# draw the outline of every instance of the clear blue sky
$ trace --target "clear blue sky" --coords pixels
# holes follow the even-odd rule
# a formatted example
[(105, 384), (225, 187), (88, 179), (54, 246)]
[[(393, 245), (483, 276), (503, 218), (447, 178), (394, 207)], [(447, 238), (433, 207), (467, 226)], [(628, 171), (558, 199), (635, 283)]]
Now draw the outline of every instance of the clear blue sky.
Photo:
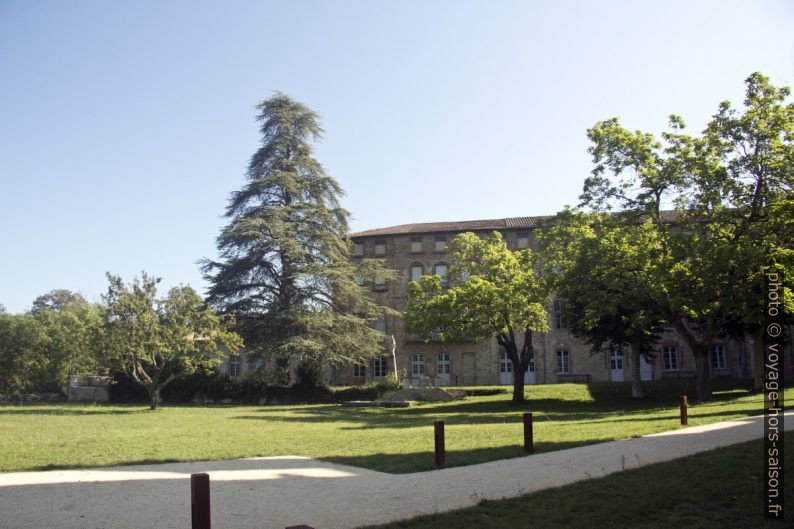
[(670, 113), (680, 114), (697, 132), (723, 99), (741, 102), (744, 80), (752, 71), (763, 71), (777, 85), (794, 85), (794, 3), (787, 1), (610, 2), (448, 1), (88, 1), (0, 0), (0, 301), (11, 313), (27, 310), (34, 298), (55, 288), (68, 288), (96, 301), (106, 289), (105, 270), (129, 279), (143, 270), (163, 278), (164, 288), (183, 283), (205, 290), (196, 260), (216, 256), (215, 241), (229, 194), (242, 186), (247, 162), (259, 143), (254, 106), (278, 89), (320, 113), (326, 134), (315, 155), (348, 192), (342, 203), (351, 211), (354, 231), (417, 222), (551, 214), (576, 201), (591, 166), (585, 130), (599, 120), (619, 115), (626, 126), (659, 133)]

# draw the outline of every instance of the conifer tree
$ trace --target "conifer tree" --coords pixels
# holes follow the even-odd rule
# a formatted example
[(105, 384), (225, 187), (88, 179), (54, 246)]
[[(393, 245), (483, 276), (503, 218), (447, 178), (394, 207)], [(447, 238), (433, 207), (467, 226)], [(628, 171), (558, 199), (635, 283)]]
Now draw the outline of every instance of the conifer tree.
[(316, 113), (280, 92), (257, 106), (262, 139), (261, 146), (252, 156), (248, 167), (246, 184), (232, 195), (226, 210), (227, 224), (217, 239), (220, 260), (203, 260), (203, 271), (210, 285), (208, 300), (224, 312), (234, 314), (248, 351), (257, 357), (272, 361), (285, 370), (289, 357), (306, 358), (333, 363), (357, 361), (383, 353), (383, 334), (373, 328), (372, 322), (383, 310), (367, 299), (355, 279), (387, 275), (378, 261), (364, 260), (359, 266), (351, 262), (348, 220), (349, 214), (338, 202), (344, 191), (313, 156), (312, 142), (320, 139), (323, 133)]

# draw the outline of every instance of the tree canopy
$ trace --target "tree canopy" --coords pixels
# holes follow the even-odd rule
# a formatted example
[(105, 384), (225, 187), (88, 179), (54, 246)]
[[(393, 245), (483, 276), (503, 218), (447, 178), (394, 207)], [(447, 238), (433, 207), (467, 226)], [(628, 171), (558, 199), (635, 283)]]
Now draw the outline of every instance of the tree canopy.
[(664, 316), (654, 298), (652, 290), (660, 267), (664, 267), (664, 253), (658, 231), (653, 223), (625, 224), (613, 215), (589, 214), (567, 209), (554, 219), (552, 226), (538, 232), (544, 273), (552, 282), (555, 295), (560, 296), (564, 302), (567, 326), (573, 334), (591, 344), (593, 353), (601, 352), (605, 346), (622, 348), (630, 345), (633, 378), (632, 395), (636, 398), (644, 396), (640, 381), (640, 358), (653, 355), (652, 349), (665, 322)]
[(406, 331), (427, 338), (435, 334), (443, 341), (475, 341), (494, 338), (507, 354), (513, 366), (514, 380), (513, 402), (524, 401), (524, 374), (533, 355), (532, 332), (546, 332), (548, 325), (545, 304), (549, 289), (534, 273), (535, 257), (531, 250), (510, 251), (498, 231), (484, 240), (472, 233), (464, 233), (454, 238), (446, 248), (450, 265), (446, 279), (450, 287), (445, 287), (440, 276), (423, 276), (420, 282), (411, 282), (408, 287), (407, 304), (404, 316)]
[(389, 276), (378, 262), (367, 260), (358, 265), (351, 262), (348, 220), (349, 214), (338, 202), (344, 191), (313, 156), (312, 142), (320, 139), (323, 132), (316, 113), (285, 95), (278, 93), (258, 105), (262, 145), (250, 159), (245, 186), (231, 196), (226, 212), (229, 221), (217, 239), (220, 261), (204, 260), (203, 270), (209, 283), (208, 300), (225, 313), (233, 314), (250, 352), (285, 367), (288, 357), (305, 357), (332, 362), (350, 362), (382, 353), (383, 334), (373, 328), (372, 321), (385, 310), (369, 301), (356, 283), (356, 277)]
[(144, 273), (127, 287), (119, 276), (107, 274), (109, 285), (104, 300), (106, 305), (104, 312), (108, 347), (131, 378), (147, 390), (151, 409), (157, 408), (161, 389), (177, 378), (201, 371), (207, 372), (222, 362), (226, 353), (235, 351), (244, 345), (239, 336), (227, 330), (227, 324), (188, 286), (175, 287), (163, 298), (157, 298), (157, 283), (161, 280)]
[[(794, 178), (794, 104), (786, 102), (790, 89), (773, 87), (765, 76), (755, 72), (747, 80), (744, 110), (735, 110), (728, 101), (722, 103), (700, 136), (684, 134), (684, 121), (676, 115), (670, 117), (671, 130), (662, 134), (662, 142), (649, 133), (626, 131), (615, 118), (597, 123), (587, 134), (593, 143), (590, 151), (597, 166), (583, 188), (582, 205), (597, 211), (619, 210), (624, 224), (640, 226), (646, 221), (655, 225), (663, 253), (657, 256), (664, 265), (656, 268), (658, 274), (649, 278), (653, 301), (694, 352), (696, 364), (696, 392), (699, 400), (710, 400), (710, 352), (715, 340), (725, 336), (742, 335), (759, 329), (763, 314), (760, 288), (763, 272), (773, 265), (791, 270), (794, 227), (792, 184)], [(666, 216), (664, 209), (672, 209), (675, 214)], [(790, 305), (790, 287), (785, 295)]]

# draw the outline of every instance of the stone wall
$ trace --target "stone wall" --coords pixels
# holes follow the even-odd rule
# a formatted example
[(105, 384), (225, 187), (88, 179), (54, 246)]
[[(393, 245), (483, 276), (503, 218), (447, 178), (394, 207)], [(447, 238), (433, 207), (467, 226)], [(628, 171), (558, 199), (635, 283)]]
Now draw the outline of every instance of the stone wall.
[(71, 402), (109, 402), (109, 386), (111, 382), (111, 377), (101, 376), (69, 375), (68, 380), (67, 398)]

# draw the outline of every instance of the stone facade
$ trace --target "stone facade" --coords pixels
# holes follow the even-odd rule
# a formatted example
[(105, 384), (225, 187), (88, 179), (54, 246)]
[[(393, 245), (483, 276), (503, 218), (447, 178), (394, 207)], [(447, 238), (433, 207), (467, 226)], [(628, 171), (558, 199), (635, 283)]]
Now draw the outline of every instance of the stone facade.
[[(419, 275), (444, 274), (449, 263), (444, 246), (457, 235), (469, 231), (484, 236), (498, 230), (511, 249), (536, 248), (534, 230), (545, 216), (448, 223), (413, 224), (362, 232), (353, 235), (353, 259), (378, 258), (397, 273), (393, 281), (376, 281), (367, 285), (375, 301), (400, 311), (404, 310), (407, 284)], [(466, 344), (448, 344), (433, 340), (426, 342), (405, 333), (401, 318), (389, 318), (378, 325), (387, 335), (392, 334), (396, 341), (396, 370), (419, 386), (427, 383), (441, 385), (481, 385), (512, 384), (511, 365), (501, 358), (501, 351), (495, 340)], [(527, 383), (552, 383), (564, 381), (610, 381), (631, 380), (631, 355), (617, 351), (604, 350), (592, 352), (590, 346), (575, 338), (567, 329), (563, 300), (552, 300), (548, 307), (550, 332), (533, 335), (534, 361), (525, 377)], [(642, 379), (693, 378), (695, 370), (694, 357), (682, 338), (671, 329), (665, 331), (656, 348), (656, 357), (640, 366)], [(725, 340), (715, 345), (715, 356), (712, 360), (712, 377), (748, 378), (752, 376), (752, 347), (744, 342)], [(334, 369), (331, 378), (335, 384), (359, 384), (377, 380), (395, 368), (390, 357), (385, 356), (364, 366), (345, 366)]]

